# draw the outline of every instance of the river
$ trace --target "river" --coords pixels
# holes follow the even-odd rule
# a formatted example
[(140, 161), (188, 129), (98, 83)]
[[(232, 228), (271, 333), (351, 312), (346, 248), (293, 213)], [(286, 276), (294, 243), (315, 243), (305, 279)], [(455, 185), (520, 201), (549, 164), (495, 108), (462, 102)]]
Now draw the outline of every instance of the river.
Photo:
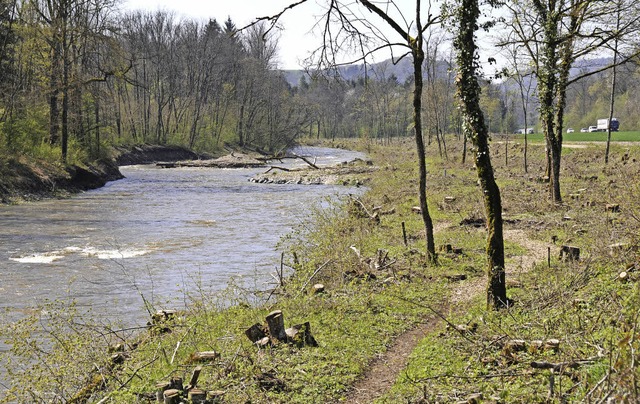
[[(275, 247), (279, 239), (308, 216), (311, 209), (328, 196), (354, 192), (353, 188), (329, 186), (255, 184), (247, 180), (264, 169), (159, 168), (148, 165), (121, 167), (125, 179), (108, 183), (105, 187), (62, 200), (51, 200), (0, 207), (0, 310), (6, 318), (16, 318), (51, 299), (74, 300), (105, 320), (130, 325), (144, 324), (148, 319), (141, 295), (158, 308), (181, 308), (165, 307), (167, 299), (179, 306), (183, 301), (182, 292), (195, 286), (205, 291), (223, 290), (232, 278), (253, 279), (256, 275), (264, 280), (279, 264), (280, 253)], [(318, 165), (328, 165), (363, 156), (359, 153), (327, 148), (301, 148), (296, 153), (316, 156)]]

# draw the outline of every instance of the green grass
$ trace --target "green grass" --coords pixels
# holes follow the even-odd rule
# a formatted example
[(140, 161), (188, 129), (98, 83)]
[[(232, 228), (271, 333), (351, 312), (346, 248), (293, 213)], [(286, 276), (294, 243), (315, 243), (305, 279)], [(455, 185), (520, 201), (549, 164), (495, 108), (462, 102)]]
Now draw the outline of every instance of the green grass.
[[(607, 133), (603, 132), (583, 133), (578, 131), (573, 133), (563, 133), (563, 140), (566, 142), (606, 142), (607, 138)], [(612, 142), (640, 142), (640, 131), (623, 131), (619, 132), (612, 132), (611, 137)], [(544, 142), (544, 135), (540, 133), (527, 135), (528, 141), (535, 142)], [(524, 135), (508, 135), (509, 139), (517, 139), (523, 142), (524, 138)], [(501, 140), (503, 136), (497, 136), (495, 139)]]
[[(636, 402), (639, 394), (633, 387), (640, 376), (636, 363), (640, 345), (640, 313), (639, 265), (640, 185), (628, 180), (638, 175), (640, 147), (613, 144), (609, 166), (602, 164), (602, 147), (593, 145), (563, 153), (563, 205), (548, 202), (548, 184), (538, 180), (544, 173), (544, 148), (530, 148), (528, 173), (523, 170), (522, 143), (492, 144), (491, 156), (501, 191), (507, 230), (517, 230), (532, 239), (550, 243), (551, 268), (545, 258), (526, 274), (518, 269), (529, 248), (505, 234), (509, 295), (517, 303), (511, 309), (498, 312), (486, 311), (482, 289), (460, 308), (450, 307), (450, 294), (469, 284), (448, 282), (446, 275), (466, 274), (470, 282), (480, 280), (485, 269), (485, 231), (460, 225), (461, 219), (485, 216), (471, 158), (462, 165), (460, 145), (450, 140), (449, 159), (440, 158), (435, 147), (428, 149), (428, 201), (437, 228), (436, 245), (449, 244), (463, 249), (462, 255), (440, 254), (440, 266), (428, 266), (424, 254), (424, 225), (411, 208), (417, 205), (415, 155), (410, 140), (389, 146), (344, 144), (351, 148), (364, 147), (380, 170), (374, 174), (361, 201), (367, 208), (380, 207), (385, 213), (378, 224), (360, 213), (348, 199), (315, 211), (304, 224), (279, 244), (294, 273), (277, 293), (256, 306), (247, 303), (256, 299), (252, 292), (231, 285), (226, 292), (215, 296), (200, 290), (188, 291), (189, 309), (167, 325), (172, 333), (140, 333), (137, 348), (127, 341), (128, 361), (110, 370), (107, 347), (125, 334), (79, 322), (71, 313), (46, 326), (52, 337), (47, 347), (28, 337), (33, 329), (42, 332), (41, 313), (17, 326), (0, 328), (23, 360), (14, 362), (14, 401), (28, 402), (54, 395), (70, 403), (91, 380), (106, 380), (106, 385), (92, 396), (92, 402), (109, 395), (108, 403), (130, 403), (155, 392), (155, 384), (178, 375), (188, 380), (195, 365), (188, 360), (193, 351), (216, 350), (221, 358), (204, 366), (198, 385), (207, 390), (225, 390), (225, 403), (340, 402), (373, 360), (383, 354), (396, 336), (434, 315), (426, 306), (437, 307), (451, 324), (478, 324), (475, 332), (462, 335), (441, 323), (418, 344), (394, 386), (379, 403), (458, 402), (480, 392), (486, 400), (505, 402), (597, 402), (609, 396), (624, 402)], [(308, 321), (320, 347), (298, 347), (282, 344), (260, 350), (244, 336), (244, 330), (275, 309), (283, 310), (286, 326)], [(379, 249), (387, 250), (394, 264), (384, 271), (371, 270), (365, 260), (376, 256)], [(530, 368), (533, 361), (559, 363), (590, 360), (557, 373)], [(557, 255), (561, 244), (581, 247), (582, 259), (577, 262), (560, 262)], [(558, 352), (532, 349), (532, 340), (560, 339)], [(515, 338), (527, 341), (528, 350), (514, 353), (504, 345)], [(38, 355), (54, 346), (58, 363), (40, 363)], [(263, 375), (273, 375), (283, 383), (277, 388), (259, 383)], [(321, 295), (310, 294), (310, 284), (323, 283), (328, 291)], [(620, 203), (621, 213), (604, 212), (607, 203)], [(618, 273), (632, 267), (628, 282), (618, 282)], [(402, 222), (407, 230), (408, 246), (403, 245)], [(608, 245), (626, 242), (625, 248), (613, 250)], [(82, 355), (73, 354), (75, 348), (82, 348)], [(360, 250), (362, 261), (350, 247)], [(556, 384), (550, 396), (550, 379)]]

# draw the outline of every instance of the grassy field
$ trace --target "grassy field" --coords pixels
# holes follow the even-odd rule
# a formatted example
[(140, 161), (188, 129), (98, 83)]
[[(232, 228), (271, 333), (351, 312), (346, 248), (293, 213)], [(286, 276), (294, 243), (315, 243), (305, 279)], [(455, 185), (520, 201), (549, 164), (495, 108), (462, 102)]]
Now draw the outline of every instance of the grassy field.
[[(640, 335), (640, 235), (640, 182), (634, 180), (640, 170), (640, 146), (613, 145), (609, 166), (603, 166), (601, 144), (566, 150), (563, 161), (562, 184), (564, 203), (556, 205), (548, 201), (548, 184), (544, 182), (544, 149), (541, 144), (530, 147), (528, 172), (524, 170), (521, 142), (493, 145), (492, 158), (502, 197), (505, 225), (508, 294), (515, 305), (498, 313), (485, 308), (485, 257), (486, 231), (482, 225), (484, 210), (471, 157), (462, 163), (462, 145), (450, 138), (446, 156), (429, 146), (428, 202), (435, 225), (436, 244), (441, 247), (438, 265), (429, 265), (424, 255), (424, 227), (412, 208), (418, 204), (416, 156), (411, 140), (394, 141), (391, 145), (340, 141), (327, 146), (354, 148), (367, 152), (378, 171), (361, 175), (369, 191), (359, 199), (348, 198), (315, 210), (308, 221), (281, 242), (285, 265), (294, 273), (268, 294), (231, 285), (224, 293), (214, 294), (203, 288), (184, 292), (190, 308), (145, 331), (118, 330), (78, 312), (80, 308), (47, 307), (19, 324), (0, 326), (2, 335), (11, 345), (14, 358), (7, 366), (16, 382), (9, 391), (8, 402), (90, 402), (113, 403), (152, 402), (159, 384), (179, 376), (187, 383), (197, 365), (202, 366), (197, 385), (222, 397), (217, 403), (296, 403), (355, 402), (360, 395), (353, 387), (378, 360), (384, 364), (389, 349), (399, 336), (426, 323), (436, 323), (426, 328), (415, 345), (407, 346), (392, 387), (381, 389), (375, 403), (528, 402), (638, 402)], [(245, 336), (245, 331), (275, 309), (282, 310), (287, 327), (308, 322), (319, 347), (283, 343), (258, 347)], [(560, 260), (562, 245), (580, 248), (579, 260)], [(195, 352), (216, 351), (215, 358), (199, 363)], [(324, 284), (324, 293), (314, 293), (313, 284)], [(43, 318), (44, 314), (63, 311), (65, 316)], [(249, 305), (261, 295), (262, 304)], [(50, 336), (48, 343), (41, 343), (42, 335)]]
[[(578, 131), (573, 133), (567, 133), (563, 134), (563, 140), (566, 142), (606, 142), (607, 138), (607, 132), (582, 133)], [(640, 131), (623, 131), (619, 132), (612, 132), (611, 137), (612, 142), (640, 142)], [(544, 135), (540, 133), (537, 133), (526, 136), (528, 140), (534, 142), (544, 142)], [(509, 139), (513, 139), (524, 140), (524, 135), (507, 135)], [(501, 139), (504, 137), (498, 134), (497, 139)]]

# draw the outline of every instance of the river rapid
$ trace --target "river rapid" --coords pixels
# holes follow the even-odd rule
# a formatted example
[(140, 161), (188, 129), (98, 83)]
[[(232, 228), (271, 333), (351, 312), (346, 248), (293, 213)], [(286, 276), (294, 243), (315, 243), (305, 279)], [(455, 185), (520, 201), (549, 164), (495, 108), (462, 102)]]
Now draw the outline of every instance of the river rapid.
[[(157, 168), (153, 165), (120, 167), (125, 179), (108, 183), (105, 187), (62, 200), (51, 200), (0, 207), (0, 310), (5, 320), (17, 318), (37, 308), (47, 300), (72, 300), (105, 321), (131, 326), (144, 325), (149, 317), (144, 307), (142, 295), (157, 308), (179, 308), (186, 303), (182, 291), (196, 287), (205, 292), (223, 290), (233, 279), (257, 285), (246, 279), (259, 279), (257, 287), (265, 287), (263, 283), (279, 264), (280, 254), (275, 247), (280, 238), (306, 219), (312, 209), (329, 196), (358, 192), (355, 188), (337, 186), (256, 184), (247, 180), (266, 169)], [(330, 165), (362, 157), (359, 153), (327, 148), (299, 148), (296, 153), (315, 157), (319, 165)], [(288, 162), (289, 166), (305, 163)], [(8, 347), (0, 345), (0, 352)]]

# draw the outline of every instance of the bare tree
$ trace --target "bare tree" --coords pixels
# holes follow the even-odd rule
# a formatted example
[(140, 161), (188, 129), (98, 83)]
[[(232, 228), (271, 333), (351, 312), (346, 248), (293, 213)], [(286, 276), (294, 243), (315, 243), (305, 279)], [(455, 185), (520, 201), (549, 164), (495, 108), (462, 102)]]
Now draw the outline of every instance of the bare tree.
[(524, 168), (524, 172), (528, 173), (528, 143), (529, 111), (529, 105), (531, 96), (534, 86), (533, 74), (530, 69), (523, 67), (529, 65), (530, 60), (523, 57), (521, 50), (522, 45), (513, 43), (509, 46), (505, 46), (505, 50), (507, 55), (507, 61), (508, 65), (504, 68), (500, 74), (515, 82), (518, 88), (519, 93), (524, 126), (524, 148), (523, 152)]
[[(344, 63), (337, 63), (337, 55), (348, 51), (357, 52), (360, 56), (347, 63), (366, 62), (370, 56), (382, 49), (402, 49), (401, 56), (396, 61), (410, 55), (412, 59), (414, 86), (413, 97), (413, 123), (419, 169), (419, 184), (418, 189), (422, 219), (425, 226), (427, 253), (430, 262), (437, 262), (433, 232), (433, 223), (429, 213), (426, 195), (426, 159), (422, 123), (423, 66), (425, 58), (425, 33), (431, 27), (441, 22), (441, 15), (433, 15), (431, 1), (424, 9), (420, 0), (415, 1), (413, 18), (408, 18), (403, 14), (397, 2), (392, 0), (376, 2), (365, 0), (346, 2), (332, 0), (325, 3), (326, 11), (319, 25), (323, 30), (323, 45), (316, 54), (318, 66), (332, 68)], [(270, 21), (273, 27), (287, 10), (304, 4), (309, 0), (301, 0), (296, 3), (292, 3), (278, 14), (259, 18), (252, 25), (260, 21)], [(386, 33), (389, 29), (398, 40), (391, 40)]]
[[(617, 38), (629, 40), (638, 30), (640, 15), (637, 2), (633, 0), (625, 0), (621, 8), (614, 2), (603, 0), (516, 0), (505, 3), (513, 15), (508, 25), (515, 35), (514, 41), (501, 42), (502, 46), (516, 43), (521, 44), (529, 55), (534, 65), (534, 73), (538, 82), (538, 92), (540, 115), (547, 148), (551, 199), (558, 204), (562, 201), (560, 189), (560, 175), (564, 117), (567, 89), (570, 84), (587, 76), (597, 74), (614, 66), (613, 62), (601, 68), (590, 71), (583, 75), (571, 75), (571, 68), (576, 60), (595, 54)], [(627, 17), (617, 31), (606, 27), (606, 17), (616, 13), (618, 8)], [(627, 46), (625, 56), (616, 60), (616, 65), (626, 62), (639, 53), (638, 46)]]
[(614, 38), (612, 47), (613, 57), (613, 64), (611, 72), (611, 81), (610, 104), (607, 128), (607, 137), (605, 153), (605, 164), (607, 164), (609, 160), (609, 156), (611, 137), (611, 125), (614, 115), (615, 96), (616, 90), (617, 66), (619, 39), (618, 34), (622, 21), (622, 15), (621, 15), (623, 4), (623, 0), (616, 0), (617, 6), (614, 21)]

